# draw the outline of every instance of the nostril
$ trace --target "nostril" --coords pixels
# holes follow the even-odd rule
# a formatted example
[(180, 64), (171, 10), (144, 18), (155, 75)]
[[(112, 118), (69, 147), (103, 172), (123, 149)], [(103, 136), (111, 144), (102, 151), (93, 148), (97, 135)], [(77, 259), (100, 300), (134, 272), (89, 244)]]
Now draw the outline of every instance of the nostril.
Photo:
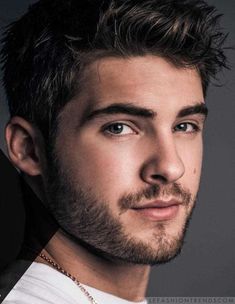
[(166, 181), (167, 183), (167, 179), (163, 176), (158, 174), (152, 174), (151, 177), (154, 181), (157, 180), (165, 183)]

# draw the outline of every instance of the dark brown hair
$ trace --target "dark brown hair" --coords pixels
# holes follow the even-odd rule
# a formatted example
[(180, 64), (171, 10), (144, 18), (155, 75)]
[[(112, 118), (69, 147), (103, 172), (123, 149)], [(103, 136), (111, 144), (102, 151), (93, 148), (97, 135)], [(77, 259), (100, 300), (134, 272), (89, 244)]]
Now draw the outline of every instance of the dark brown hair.
[(222, 68), (227, 66), (223, 45), (226, 36), (222, 33), (218, 22), (220, 17), (215, 8), (200, 0), (107, 0), (103, 1), (95, 0), (41, 0), (29, 8), (28, 12), (17, 21), (8, 26), (3, 39), (3, 47), (1, 53), (3, 65), (3, 80), (8, 100), (11, 117), (18, 115), (37, 125), (47, 139), (51, 131), (56, 128), (56, 118), (66, 103), (79, 92), (79, 76), (86, 64), (99, 56), (119, 56), (123, 57), (140, 56), (147, 54), (152, 54), (163, 57), (180, 67), (196, 67), (201, 75), (203, 87), (205, 93), (210, 80)]

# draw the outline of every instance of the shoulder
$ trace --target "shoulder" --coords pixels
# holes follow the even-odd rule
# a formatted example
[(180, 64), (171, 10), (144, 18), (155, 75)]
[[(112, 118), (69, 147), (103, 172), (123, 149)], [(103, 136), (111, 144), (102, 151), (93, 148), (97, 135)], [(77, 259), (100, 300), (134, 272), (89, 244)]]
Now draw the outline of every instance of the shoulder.
[(46, 265), (39, 263), (34, 262), (20, 279), (4, 300), (2, 304), (50, 304), (54, 303), (67, 304), (80, 304), (79, 297), (80, 299), (79, 290), (75, 283), (68, 278)]

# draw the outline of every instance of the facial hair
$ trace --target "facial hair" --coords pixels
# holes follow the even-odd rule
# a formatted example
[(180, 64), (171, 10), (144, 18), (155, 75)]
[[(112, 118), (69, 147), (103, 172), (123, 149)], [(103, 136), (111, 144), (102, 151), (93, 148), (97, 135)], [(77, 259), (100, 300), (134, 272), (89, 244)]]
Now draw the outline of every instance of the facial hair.
[(164, 223), (159, 223), (151, 241), (146, 241), (140, 240), (133, 236), (127, 234), (121, 222), (113, 214), (109, 203), (93, 193), (92, 188), (83, 186), (75, 185), (72, 178), (69, 173), (64, 170), (58, 158), (51, 158), (50, 162), (50, 166), (48, 170), (47, 187), (48, 206), (53, 216), (58, 223), (62, 231), (73, 241), (98, 256), (107, 260), (124, 262), (136, 264), (154, 265), (165, 263), (171, 260), (180, 253), (195, 203), (190, 193), (182, 188), (179, 184), (175, 183), (169, 186), (153, 185), (134, 193), (125, 193), (118, 201), (118, 206), (121, 214), (136, 206), (144, 199), (156, 199), (165, 195), (170, 195), (181, 200), (182, 204), (187, 212), (185, 220), (177, 236), (173, 237), (168, 235), (165, 228)]

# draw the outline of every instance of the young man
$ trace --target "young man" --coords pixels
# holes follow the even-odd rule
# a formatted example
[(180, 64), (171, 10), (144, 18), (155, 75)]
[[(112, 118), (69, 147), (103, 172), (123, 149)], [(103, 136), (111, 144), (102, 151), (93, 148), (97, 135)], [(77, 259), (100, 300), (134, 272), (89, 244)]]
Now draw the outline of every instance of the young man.
[(3, 303), (146, 303), (144, 297), (151, 265), (168, 262), (179, 253), (198, 192), (202, 159), (202, 131), (207, 112), (205, 104), (205, 95), (210, 80), (222, 67), (226, 67), (226, 59), (222, 47), (224, 36), (219, 29), (215, 10), (203, 1), (186, 0), (112, 1), (41, 0), (32, 6), (21, 19), (11, 25), (6, 33), (2, 55), (4, 63), (4, 82), (9, 103), (11, 118), (6, 128), (6, 134), (9, 156), (14, 165), (19, 168), (25, 178), (60, 227)]

